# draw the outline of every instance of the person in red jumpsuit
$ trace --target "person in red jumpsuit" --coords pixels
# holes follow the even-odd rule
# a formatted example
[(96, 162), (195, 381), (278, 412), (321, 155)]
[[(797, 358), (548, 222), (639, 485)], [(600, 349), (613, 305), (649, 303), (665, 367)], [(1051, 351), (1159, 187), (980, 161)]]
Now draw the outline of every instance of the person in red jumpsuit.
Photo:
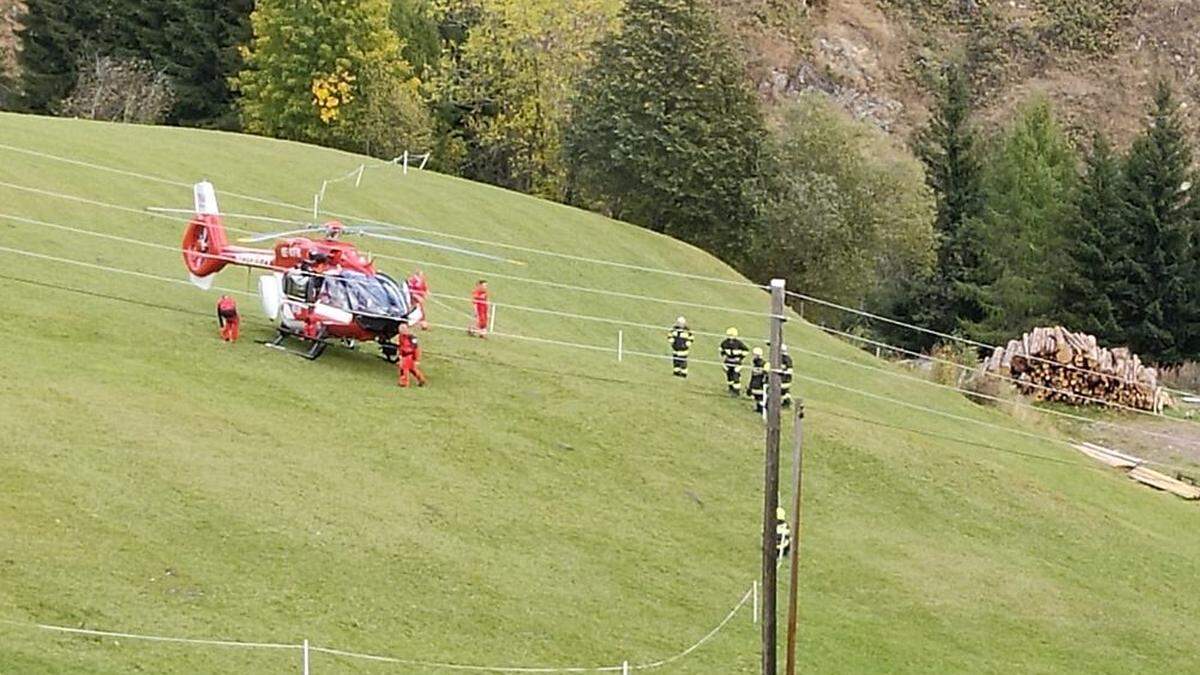
[(428, 283), (425, 275), (422, 270), (418, 269), (408, 278), (407, 282), (414, 305), (420, 309), (420, 319), (418, 323), (422, 330), (429, 330), (429, 325), (427, 318), (427, 314), (425, 300), (429, 292)]
[(239, 317), (236, 302), (230, 295), (224, 295), (217, 301), (217, 312), (218, 322), (220, 327), (222, 339), (227, 342), (236, 342), (239, 336)]
[(409, 376), (412, 375), (417, 380), (417, 385), (423, 387), (427, 381), (419, 367), (421, 352), (420, 346), (416, 336), (411, 333), (408, 324), (401, 323), (397, 337), (398, 349), (398, 369), (399, 377), (398, 382), (399, 386), (407, 388), (409, 384)]
[(479, 280), (474, 289), (472, 295), (476, 317), (475, 325), (468, 329), (469, 334), (478, 336), (482, 338), (486, 336), (488, 329), (489, 310), (490, 306), (487, 283), (485, 280)]

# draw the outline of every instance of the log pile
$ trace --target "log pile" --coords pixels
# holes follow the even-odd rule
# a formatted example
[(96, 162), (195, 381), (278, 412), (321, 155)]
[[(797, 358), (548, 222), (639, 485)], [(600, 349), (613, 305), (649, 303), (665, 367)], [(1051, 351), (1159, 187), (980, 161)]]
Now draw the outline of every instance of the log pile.
[(983, 367), (987, 372), (1014, 379), (1019, 390), (1037, 400), (1061, 402), (1075, 405), (1112, 404), (1157, 412), (1172, 402), (1158, 382), (1157, 370), (1142, 364), (1140, 358), (1125, 348), (1110, 349), (1099, 347), (1094, 336), (1069, 331), (1061, 327), (1036, 328), (1019, 339), (1009, 341), (1005, 347), (996, 349), (984, 362)]

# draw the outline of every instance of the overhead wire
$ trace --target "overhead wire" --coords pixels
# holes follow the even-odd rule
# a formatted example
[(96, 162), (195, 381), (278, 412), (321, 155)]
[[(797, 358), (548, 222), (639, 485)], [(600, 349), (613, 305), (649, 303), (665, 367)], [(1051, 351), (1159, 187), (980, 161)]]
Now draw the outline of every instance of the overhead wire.
[[(1037, 413), (1163, 439), (1178, 443), (1182, 439), (1172, 435), (1120, 424), (1033, 405), (975, 391), (954, 385), (948, 385), (893, 370), (795, 346), (794, 351), (818, 358), (902, 379), (983, 399), (1027, 409)], [(177, 253), (185, 252), (182, 248), (48, 222), (40, 220), (0, 213), (0, 218), (91, 236)], [(510, 309), (585, 321), (606, 323), (650, 330), (661, 330), (659, 326), (626, 320), (506, 303), (491, 302), (495, 307), (506, 307)], [(458, 300), (462, 298), (445, 294), (430, 293), (428, 296)], [(200, 253), (199, 255), (233, 262), (237, 261), (218, 255)], [(321, 273), (301, 270), (300, 273), (318, 277), (331, 276)], [(707, 335), (720, 336), (714, 332)]]
[[(1073, 441), (974, 418), (864, 390), (796, 372), (795, 379), (836, 389), (886, 403), (956, 421), (975, 425), (1032, 439), (1070, 447), (1076, 445)], [(187, 281), (119, 268), (0, 246), (0, 252), (4, 252), (108, 272), (158, 280), (175, 284), (188, 285)], [(548, 338), (496, 331), (488, 334), (498, 337), (522, 341), (614, 354), (619, 351), (612, 347), (586, 344)], [(671, 360), (671, 355), (650, 353), (633, 350), (622, 350), (624, 355), (657, 360)], [(1152, 460), (1143, 460), (1143, 462), (1178, 471), (1187, 471), (1182, 467)], [(723, 366), (723, 362), (703, 359), (688, 359), (693, 363), (718, 366)], [(255, 294), (233, 289), (220, 289), (231, 293), (248, 296)], [(1053, 458), (1027, 453), (1032, 457), (1047, 459)], [(434, 324), (439, 327), (450, 328), (454, 327)]]
[[(459, 240), (520, 251), (526, 253), (631, 270), (736, 286), (765, 289), (767, 286), (744, 280), (737, 280), (653, 267), (599, 258), (595, 258), (502, 242), (469, 237), (426, 228), (421, 228), (358, 215), (324, 210), (323, 213), (334, 217)], [(95, 170), (110, 171), (123, 175), (179, 186), (191, 186), (187, 183), (130, 171), (5, 144), (0, 144), (0, 149), (8, 150), (54, 161), (64, 162)], [(221, 189), (222, 195), (251, 202), (310, 213), (310, 207)]]
[[(989, 344), (968, 338), (932, 329), (908, 322), (820, 298), (797, 291), (786, 291), (788, 296), (869, 319), (881, 321), (905, 329), (930, 335), (951, 341), (994, 352), (1004, 350), (1004, 346)], [(1072, 364), (1064, 364), (1054, 360), (1035, 355), (1021, 355), (1029, 361), (1051, 365), (1076, 372), (1099, 376), (1106, 379), (1120, 379), (1108, 373)], [(1200, 393), (1167, 387), (1162, 387), (1169, 392), (1200, 397)]]
[[(631, 300), (651, 302), (685, 308), (761, 317), (770, 317), (769, 312), (708, 304), (700, 302), (630, 293), (601, 288), (582, 286), (500, 273), (493, 271), (462, 267), (395, 255), (375, 253), (374, 258), (409, 263), (432, 269), (443, 269), (474, 275), (480, 278), (490, 278), (546, 287)], [(163, 208), (150, 211), (49, 190), (0, 181), (0, 187), (4, 187), (93, 206), (162, 219), (177, 223), (179, 219), (167, 214)], [(250, 235), (259, 235), (264, 233), (222, 223), (227, 231)]]
[[(738, 281), (601, 259), (587, 257), (493, 241), (466, 237), (438, 231), (391, 223), (386, 221), (330, 211), (324, 211), (328, 215), (430, 234), (544, 255), (566, 258), (574, 261), (613, 266), (706, 281), (766, 289), (766, 286), (748, 281)], [(988, 344), (855, 308), (797, 291), (787, 291), (788, 296), (897, 326), (983, 349), (995, 351), (1003, 347)], [(84, 161), (6, 144), (0, 144), (0, 148), (40, 158), (67, 163), (83, 167), (176, 186), (189, 186), (188, 183)], [(310, 207), (223, 190), (222, 194), (238, 199), (310, 213)], [(1070, 364), (1063, 364), (1030, 354), (1028, 360), (1055, 365), (1071, 370), (1109, 378), (1114, 377), (1102, 372)], [(1167, 391), (1183, 395), (1200, 397), (1199, 393), (1164, 386)]]
[[(900, 326), (925, 332), (949, 339), (956, 340), (984, 348), (999, 349), (994, 346), (929, 329), (825, 300), (806, 294), (793, 291), (788, 291), (789, 296), (869, 317), (878, 319)], [(188, 186), (185, 182), (168, 180), (163, 178), (72, 159), (8, 145), (0, 144), (0, 149), (6, 149), (95, 169), (102, 170), (173, 185)], [(563, 256), (579, 261), (620, 266), (624, 266), (628, 264), (615, 261), (577, 257), (567, 254), (528, 247), (517, 247), (513, 250), (524, 250), (548, 255)], [(226, 191), (222, 192), (226, 195), (255, 202), (288, 208), (308, 211), (308, 207)], [(670, 274), (679, 276), (699, 278), (711, 281), (729, 282), (718, 278), (697, 276), (681, 272), (641, 266), (632, 266), (632, 268), (641, 268), (646, 271)], [(422, 231), (418, 228), (413, 228), (351, 215), (328, 212), (328, 214), (337, 217), (353, 218), (399, 228)], [(101, 206), (111, 206), (127, 210), (131, 209), (84, 198), (71, 197), (81, 202)], [(49, 192), (12, 184), (4, 185), (18, 189), (25, 189), (46, 194), (54, 194)], [(516, 246), (485, 240), (475, 240), (479, 243), (504, 246)], [(734, 282), (743, 285), (762, 287), (750, 282)], [(447, 234), (431, 230), (422, 230), (431, 234)], [(1075, 369), (1096, 373), (1085, 369), (1080, 369)], [(240, 231), (231, 227), (231, 231)], [(1088, 421), (1094, 421), (1087, 418), (1081, 418)]]
[[(977, 373), (985, 377), (999, 380), (1013, 385), (1066, 396), (1093, 404), (1162, 419), (1162, 414), (1097, 397), (1080, 394), (1070, 390), (1020, 379), (934, 355), (912, 350), (887, 342), (861, 336), (845, 331), (840, 330), (809, 320), (809, 324), (822, 331), (848, 340), (858, 342), (912, 357), (916, 359), (953, 367), (967, 373)], [(1184, 420), (1191, 422), (1200, 424), (1198, 420)]]

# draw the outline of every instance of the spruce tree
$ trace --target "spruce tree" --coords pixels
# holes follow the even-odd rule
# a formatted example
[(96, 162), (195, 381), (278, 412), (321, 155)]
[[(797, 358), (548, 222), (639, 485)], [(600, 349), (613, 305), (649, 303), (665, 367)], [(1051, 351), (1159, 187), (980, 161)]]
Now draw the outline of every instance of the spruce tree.
[(53, 105), (68, 95), (76, 82), (76, 65), (86, 46), (95, 45), (102, 30), (105, 3), (70, 0), (28, 0), (18, 35), (21, 43), (20, 58), (19, 106), (25, 111), (46, 114), (52, 112)]
[(238, 127), (235, 105), (237, 99), (228, 82), (243, 67), (239, 49), (251, 38), (250, 17), (255, 0), (143, 0), (142, 4), (150, 10), (139, 23), (141, 30), (141, 50), (146, 58), (166, 72), (173, 79), (178, 99), (168, 121), (177, 124), (230, 128)]
[[(990, 310), (986, 288), (995, 278), (995, 264), (985, 248), (983, 223), (984, 200), (977, 134), (971, 123), (972, 97), (969, 79), (960, 66), (952, 65), (945, 70), (933, 116), (928, 127), (917, 137), (915, 151), (926, 167), (926, 179), (937, 199), (935, 230), (937, 238), (937, 259), (933, 274), (927, 279), (911, 278), (891, 300), (890, 310), (896, 317), (945, 333), (963, 333), (967, 327), (984, 319)], [(937, 337), (881, 326), (882, 332), (912, 348), (928, 348), (937, 341)]]
[(84, 3), (73, 0), (29, 0), (21, 34), (21, 104), (26, 111), (54, 114), (58, 103), (72, 92), (77, 79), (77, 66), (82, 59), (100, 56), (140, 59), (165, 72), (171, 78), (177, 101), (166, 121), (179, 124), (227, 127), (237, 126), (233, 113), (234, 97), (228, 81), (241, 68), (240, 46), (250, 39), (249, 18), (254, 0), (92, 0)]
[(757, 103), (746, 82), (742, 63), (707, 4), (688, 0), (630, 0), (621, 11), (621, 28), (601, 42), (598, 60), (583, 77), (565, 142), (565, 154), (581, 201), (604, 208), (617, 217), (690, 241), (733, 262), (745, 257), (756, 220), (756, 180), (765, 131)]
[(1048, 100), (1036, 100), (1021, 109), (1013, 123), (999, 138), (984, 170), (985, 225), (987, 251), (997, 262), (998, 276), (985, 288), (993, 308), (981, 322), (969, 324), (969, 332), (973, 337), (990, 344), (1002, 343), (1034, 327), (1052, 323), (1064, 279), (1064, 266), (1057, 264), (1068, 244), (1078, 178), (1078, 159), (1072, 145), (1056, 120)]
[(1177, 364), (1200, 355), (1197, 331), (1200, 320), (1200, 291), (1197, 287), (1197, 201), (1193, 199), (1192, 149), (1185, 135), (1179, 105), (1168, 82), (1160, 81), (1156, 88), (1148, 127), (1133, 145), (1126, 164), (1127, 198), (1130, 218), (1125, 245), (1132, 251), (1128, 272), (1133, 286), (1128, 294), (1116, 298), (1116, 317), (1126, 331), (1130, 346), (1144, 357), (1162, 364)]
[(1068, 259), (1064, 261), (1064, 280), (1059, 301), (1059, 321), (1071, 329), (1095, 335), (1102, 344), (1118, 345), (1127, 343), (1125, 334), (1115, 315), (1115, 307), (1120, 298), (1128, 298), (1131, 291), (1131, 250), (1126, 247), (1129, 212), (1125, 198), (1127, 191), (1121, 161), (1104, 135), (1098, 132), (1094, 137), (1091, 150), (1086, 159), (1086, 169), (1076, 199), (1074, 217), (1067, 246)]

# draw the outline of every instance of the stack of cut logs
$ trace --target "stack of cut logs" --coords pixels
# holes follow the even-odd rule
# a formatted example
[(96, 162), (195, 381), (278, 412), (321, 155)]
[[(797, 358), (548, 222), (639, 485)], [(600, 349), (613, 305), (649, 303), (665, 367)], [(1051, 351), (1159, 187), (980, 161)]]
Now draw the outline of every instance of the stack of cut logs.
[(1125, 348), (1109, 349), (1098, 347), (1096, 337), (1082, 333), (1073, 333), (1061, 327), (1036, 328), (1019, 339), (1010, 341), (1005, 347), (996, 349), (984, 362), (983, 366), (986, 371), (1015, 379), (1021, 392), (1041, 400), (1061, 402), (1078, 405), (1108, 403), (1157, 412), (1172, 402), (1158, 383), (1157, 370), (1142, 364), (1140, 358)]

